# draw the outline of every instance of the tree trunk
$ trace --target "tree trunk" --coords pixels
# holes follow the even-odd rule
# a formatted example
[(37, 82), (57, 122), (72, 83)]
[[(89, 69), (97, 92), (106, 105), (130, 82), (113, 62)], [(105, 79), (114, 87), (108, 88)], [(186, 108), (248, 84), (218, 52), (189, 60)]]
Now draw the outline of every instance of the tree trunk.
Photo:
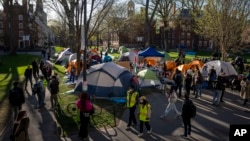
[(198, 51), (199, 41), (199, 35), (195, 33), (194, 32), (193, 41), (193, 51)]

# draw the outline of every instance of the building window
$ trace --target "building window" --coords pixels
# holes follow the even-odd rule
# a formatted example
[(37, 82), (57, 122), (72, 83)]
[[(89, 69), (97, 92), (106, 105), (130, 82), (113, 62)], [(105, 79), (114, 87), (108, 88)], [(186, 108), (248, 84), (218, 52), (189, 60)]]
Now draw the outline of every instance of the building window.
[(19, 31), (19, 37), (23, 37), (23, 31)]
[(172, 46), (176, 45), (175, 44), (175, 40), (172, 40)]
[(185, 41), (183, 40), (181, 40), (181, 45), (185, 45)]
[(207, 47), (207, 41), (204, 41), (204, 47)]
[(0, 28), (3, 28), (3, 24), (4, 23), (0, 22)]
[(190, 47), (190, 40), (187, 40), (187, 47)]
[(19, 17), (18, 17), (21, 22), (23, 19), (23, 15), (19, 15)]
[(187, 33), (187, 38), (189, 39), (191, 34), (189, 33)]
[(23, 23), (19, 23), (19, 29), (22, 29), (23, 27)]
[(185, 33), (183, 32), (181, 32), (181, 38), (185, 38)]
[(202, 44), (202, 41), (199, 41), (199, 45), (201, 48)]

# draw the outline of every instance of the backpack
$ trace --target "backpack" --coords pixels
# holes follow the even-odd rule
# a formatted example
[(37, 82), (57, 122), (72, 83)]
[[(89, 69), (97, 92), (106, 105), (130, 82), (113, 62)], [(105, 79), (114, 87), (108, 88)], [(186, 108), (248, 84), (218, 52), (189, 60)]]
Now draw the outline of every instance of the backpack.
[(14, 106), (19, 106), (17, 105), (21, 104), (21, 100), (20, 102), (21, 98), (20, 93), (17, 91), (19, 90), (14, 88), (10, 90), (9, 93), (9, 100), (10, 104)]
[(34, 95), (40, 93), (41, 89), (39, 83), (35, 83), (34, 85), (33, 83), (32, 90), (32, 94)]

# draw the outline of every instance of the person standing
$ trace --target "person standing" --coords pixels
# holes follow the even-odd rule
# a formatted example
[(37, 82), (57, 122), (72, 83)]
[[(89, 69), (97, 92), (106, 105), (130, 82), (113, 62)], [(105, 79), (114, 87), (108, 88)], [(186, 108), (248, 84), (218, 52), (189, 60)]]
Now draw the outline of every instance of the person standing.
[(178, 118), (180, 117), (180, 113), (177, 109), (175, 104), (177, 100), (178, 99), (175, 91), (174, 90), (174, 86), (172, 86), (169, 92), (170, 93), (165, 95), (168, 97), (168, 104), (162, 116), (160, 116), (160, 118), (165, 119), (168, 114), (171, 110), (174, 110), (175, 114), (176, 112), (176, 117)]
[(9, 97), (8, 95), (9, 101), (10, 103), (13, 108), (14, 112), (14, 118), (16, 118), (18, 113), (22, 108), (22, 104), (26, 103), (25, 102), (25, 98), (24, 93), (22, 87), (21, 89), (19, 85), (21, 84), (17, 81), (12, 85), (14, 85), (13, 90), (12, 88), (9, 92)]
[(197, 67), (196, 72), (194, 77), (196, 78), (194, 78), (195, 88), (195, 98), (201, 97), (201, 93), (203, 81), (203, 78), (199, 70), (198, 69)]
[(224, 72), (222, 73), (221, 74), (221, 84), (222, 82), (221, 89), (221, 93), (220, 102), (224, 102), (223, 98), (225, 93), (227, 82), (227, 80)]
[(184, 128), (184, 134), (180, 136), (185, 138), (189, 135), (190, 137), (191, 133), (191, 126), (192, 110), (192, 104), (193, 104), (192, 100), (189, 99), (189, 95), (185, 94), (184, 98), (185, 97), (184, 103), (182, 107), (182, 111), (181, 115), (183, 120)]
[(215, 81), (217, 77), (217, 74), (215, 68), (214, 70), (214, 66), (213, 65), (209, 71), (208, 78), (208, 84), (209, 88), (212, 88), (212, 81)]
[(190, 94), (191, 87), (193, 80), (192, 82), (193, 78), (192, 80), (192, 75), (189, 73), (187, 73), (185, 79), (184, 80), (186, 92), (189, 96)]
[(74, 83), (74, 82), (76, 75), (76, 68), (72, 65), (71, 69), (70, 70), (70, 82)]
[(37, 84), (38, 84), (38, 88), (39, 90), (37, 96), (38, 94), (38, 104), (37, 108), (39, 109), (43, 107), (44, 107), (45, 103), (44, 104), (45, 96), (45, 89), (46, 85), (44, 85), (44, 76), (40, 76), (38, 81)]
[(51, 106), (51, 110), (55, 109), (54, 108), (58, 103), (58, 96), (57, 98), (58, 94), (57, 96), (59, 89), (59, 82), (57, 80), (55, 75), (54, 74), (51, 78), (49, 85), (51, 96), (50, 95)]
[(219, 106), (221, 94), (222, 86), (222, 80), (221, 76), (218, 76), (217, 80), (211, 82), (212, 86), (212, 90), (214, 94), (212, 104), (218, 106)]
[(152, 129), (149, 123), (150, 122), (151, 114), (151, 110), (152, 112), (151, 106), (146, 99), (146, 97), (145, 96), (141, 96), (140, 99), (139, 111), (139, 115), (140, 127), (138, 137), (141, 137), (143, 134), (143, 125), (145, 124), (146, 127), (148, 131), (147, 132), (149, 135), (152, 131)]
[(132, 85), (131, 85), (129, 90), (127, 92), (126, 99), (126, 103), (125, 107), (128, 108), (129, 108), (129, 120), (127, 126), (127, 130), (131, 128), (130, 127), (133, 121), (134, 126), (135, 125), (137, 125), (136, 117), (135, 116), (135, 112), (138, 101), (139, 94), (138, 93), (135, 89), (136, 88)]
[(240, 83), (241, 87), (240, 95), (243, 99), (244, 101), (242, 105), (246, 105), (246, 102), (247, 104), (249, 97), (250, 99), (250, 82), (246, 79), (248, 78), (243, 78)]
[(86, 92), (82, 92), (79, 97), (79, 98), (76, 102), (77, 107), (80, 111), (80, 129), (78, 135), (80, 139), (82, 139), (86, 140), (88, 137), (88, 125), (90, 121), (90, 111), (92, 110), (93, 106), (94, 105), (90, 102), (89, 97)]
[(29, 80), (31, 86), (32, 88), (32, 68), (31, 70), (30, 66), (28, 66), (25, 71), (24, 73), (25, 79), (25, 89), (27, 89), (27, 84)]
[(176, 85), (175, 89), (176, 93), (178, 88), (178, 97), (181, 98), (182, 90), (182, 85), (183, 77), (180, 70), (177, 69), (175, 74), (174, 77), (174, 81)]

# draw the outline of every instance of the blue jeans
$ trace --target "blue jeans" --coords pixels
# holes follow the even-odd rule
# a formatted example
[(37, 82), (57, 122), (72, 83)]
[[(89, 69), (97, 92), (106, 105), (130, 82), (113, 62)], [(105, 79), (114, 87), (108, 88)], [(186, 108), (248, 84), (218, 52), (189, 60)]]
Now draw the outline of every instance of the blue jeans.
[(214, 94), (213, 99), (213, 104), (219, 105), (220, 101), (221, 94), (221, 90), (213, 90)]
[(202, 84), (195, 84), (195, 96), (198, 97), (199, 96), (200, 97), (201, 96)]

